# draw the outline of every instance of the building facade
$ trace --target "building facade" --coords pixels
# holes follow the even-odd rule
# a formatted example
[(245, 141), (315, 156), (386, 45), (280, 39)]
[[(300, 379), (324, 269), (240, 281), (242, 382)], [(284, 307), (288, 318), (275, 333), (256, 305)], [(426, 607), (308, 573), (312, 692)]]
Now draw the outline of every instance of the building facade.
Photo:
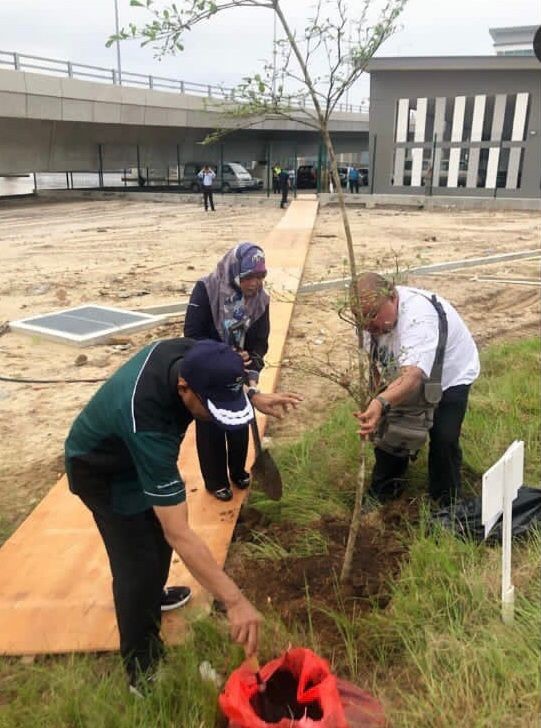
[(492, 56), (488, 57), (431, 57), (374, 59), (367, 65), (371, 78), (370, 103), (370, 157), (374, 193), (424, 193), (443, 195), (501, 196), (535, 198), (540, 196), (541, 174), (540, 106), (541, 90), (541, 65), (535, 57)]

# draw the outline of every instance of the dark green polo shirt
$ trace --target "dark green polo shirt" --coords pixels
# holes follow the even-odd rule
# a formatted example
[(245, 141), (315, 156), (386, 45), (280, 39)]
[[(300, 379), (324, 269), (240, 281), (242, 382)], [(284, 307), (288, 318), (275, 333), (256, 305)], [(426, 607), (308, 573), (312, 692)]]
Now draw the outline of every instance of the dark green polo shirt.
[(180, 362), (195, 341), (188, 339), (180, 338), (154, 342), (146, 347), (121, 367), (96, 393), (73, 423), (65, 444), (66, 468), (71, 491), (80, 494), (89, 493), (94, 487), (105, 488), (110, 497), (110, 505), (115, 512), (129, 515), (141, 512), (157, 505), (164, 506), (185, 502), (185, 486), (177, 466), (180, 446), (192, 416), (179, 397), (177, 390)]

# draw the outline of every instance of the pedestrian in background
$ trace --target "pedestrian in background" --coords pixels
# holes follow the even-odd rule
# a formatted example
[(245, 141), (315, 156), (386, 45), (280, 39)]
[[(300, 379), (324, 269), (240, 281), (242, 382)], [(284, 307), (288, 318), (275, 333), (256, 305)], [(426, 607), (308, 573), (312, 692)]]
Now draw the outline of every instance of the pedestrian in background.
[(359, 172), (357, 168), (352, 166), (348, 171), (348, 177), (349, 189), (350, 193), (359, 193)]
[(272, 169), (272, 185), (274, 195), (280, 191), (280, 185), (279, 178), (281, 171), (281, 166), (277, 163), (275, 163)]
[(208, 165), (205, 165), (198, 174), (203, 194), (204, 210), (208, 211), (209, 202), (212, 211), (215, 211), (212, 188), (216, 174), (212, 168)]
[(279, 177), (279, 182), (280, 190), (282, 195), (281, 199), (280, 208), (284, 209), (287, 203), (288, 199), (288, 193), (290, 185), (290, 181), (289, 174), (287, 170), (281, 170)]

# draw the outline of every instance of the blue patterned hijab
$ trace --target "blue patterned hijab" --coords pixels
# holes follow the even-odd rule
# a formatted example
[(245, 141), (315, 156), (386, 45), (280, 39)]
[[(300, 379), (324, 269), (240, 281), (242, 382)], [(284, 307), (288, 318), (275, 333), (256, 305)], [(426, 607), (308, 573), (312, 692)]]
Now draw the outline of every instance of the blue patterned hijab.
[(255, 296), (245, 299), (240, 288), (240, 279), (252, 273), (266, 272), (264, 251), (252, 242), (243, 242), (225, 254), (213, 272), (202, 279), (208, 294), (214, 324), (223, 342), (239, 349), (244, 349), (244, 341), (247, 330), (264, 312), (269, 303), (269, 296), (262, 287)]

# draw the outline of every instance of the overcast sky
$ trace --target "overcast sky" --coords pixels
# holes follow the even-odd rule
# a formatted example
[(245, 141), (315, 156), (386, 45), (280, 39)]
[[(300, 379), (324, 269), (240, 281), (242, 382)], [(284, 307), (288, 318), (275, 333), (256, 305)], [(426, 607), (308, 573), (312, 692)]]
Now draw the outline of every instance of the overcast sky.
[[(225, 13), (204, 26), (200, 26), (187, 36), (185, 53), (159, 61), (153, 58), (153, 50), (140, 48), (137, 42), (125, 42), (121, 44), (123, 70), (179, 78), (196, 82), (235, 85), (245, 73), (258, 70), (259, 60), (271, 58), (273, 29), (272, 15), (264, 11), (243, 9)], [(114, 31), (114, 0), (0, 0), (0, 51), (11, 51), (108, 67), (116, 66), (116, 51), (105, 47), (106, 40)], [(402, 28), (380, 49), (379, 56), (444, 55), (493, 55), (489, 27), (541, 24), (541, 0), (410, 0), (400, 20)], [(121, 27), (131, 21), (141, 24), (147, 15), (143, 9), (130, 8), (128, 0), (118, 0)], [(313, 0), (284, 0), (283, 5), (299, 24), (313, 5)], [(355, 90), (349, 101), (356, 102), (369, 93), (367, 83), (363, 81)]]

